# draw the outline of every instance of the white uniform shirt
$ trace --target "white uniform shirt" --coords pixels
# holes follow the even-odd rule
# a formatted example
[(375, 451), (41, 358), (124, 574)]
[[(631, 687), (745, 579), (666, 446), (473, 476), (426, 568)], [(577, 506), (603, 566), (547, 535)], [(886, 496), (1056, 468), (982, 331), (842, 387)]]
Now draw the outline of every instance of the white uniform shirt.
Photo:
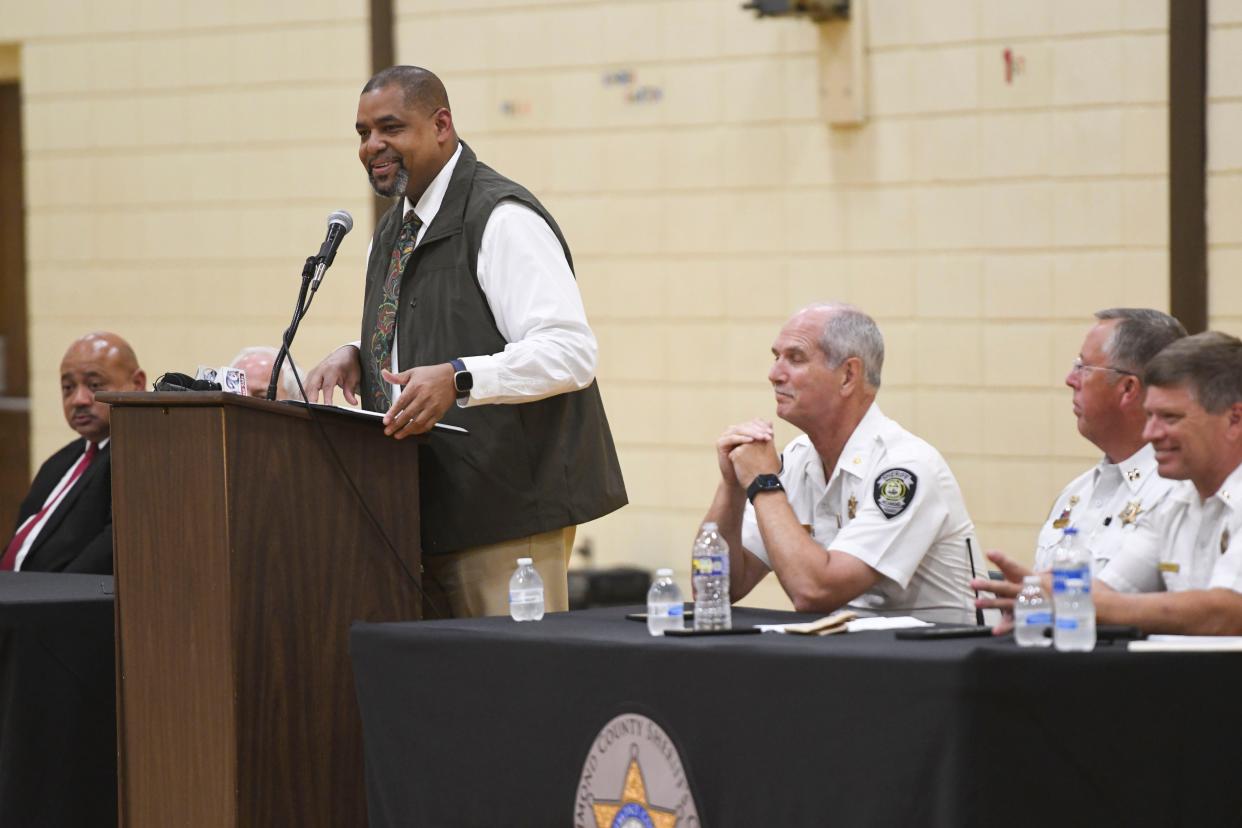
[(1199, 590), (1221, 587), (1242, 593), (1242, 466), (1238, 466), (1215, 493), (1203, 501), (1190, 481), (1180, 481), (1159, 510), (1158, 519), (1140, 527), (1134, 538), (1100, 575), (1100, 579), (1116, 590), (1142, 592)]
[[(845, 445), (830, 479), (825, 481), (823, 463), (805, 434), (786, 445), (780, 477), (794, 514), (821, 547), (856, 557), (884, 576), (871, 589), (854, 599), (848, 607), (867, 614), (912, 615), (932, 622), (973, 623), (976, 617), (968, 581), (973, 576), (968, 547), (974, 553), (974, 572), (985, 578), (986, 570), (958, 484), (941, 455), (926, 442), (903, 429), (873, 404)], [(743, 546), (771, 568), (752, 504), (746, 504), (742, 530)]]
[(1094, 571), (1098, 574), (1129, 540), (1140, 526), (1156, 518), (1159, 507), (1178, 482), (1160, 477), (1157, 472), (1154, 449), (1150, 444), (1145, 444), (1138, 452), (1120, 463), (1112, 464), (1105, 459), (1075, 479), (1060, 493), (1039, 533), (1035, 555), (1035, 571), (1051, 570), (1054, 547), (1061, 541), (1063, 528), (1071, 525), (1079, 529), (1080, 537), (1094, 557)]
[[(588, 325), (579, 289), (559, 241), (545, 219), (525, 205), (512, 200), (498, 203), (485, 224), (476, 265), (477, 278), (499, 330), (507, 343), (502, 353), (486, 355), (460, 355), (473, 378), (473, 388), (465, 405), (529, 402), (587, 387), (594, 378), (597, 362), (597, 340)], [(416, 205), (404, 198), (403, 214), (413, 208), (421, 223), (415, 242), (420, 243), (439, 211), (462, 150), (460, 143), (454, 154), (428, 186)], [(393, 372), (399, 372), (397, 335), (395, 331), (391, 354)], [(394, 401), (401, 391), (394, 387)]]

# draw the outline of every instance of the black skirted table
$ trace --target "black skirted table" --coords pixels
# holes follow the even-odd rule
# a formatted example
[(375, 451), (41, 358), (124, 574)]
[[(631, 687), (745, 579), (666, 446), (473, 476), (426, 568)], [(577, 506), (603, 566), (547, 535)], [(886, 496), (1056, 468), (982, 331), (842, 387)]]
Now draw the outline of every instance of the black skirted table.
[[(364, 731), (371, 826), (598, 825), (575, 813), (580, 774), (603, 726), (619, 714), (640, 713), (658, 724), (676, 746), (703, 826), (930, 825), (1242, 825), (1242, 789), (1237, 768), (1242, 729), (1242, 653), (1128, 653), (1121, 644), (1083, 655), (1020, 649), (1009, 638), (902, 642), (889, 631), (817, 637), (767, 635), (651, 639), (643, 624), (625, 620), (623, 608), (549, 614), (542, 622), (517, 624), (505, 618), (355, 625), (350, 643)], [(808, 616), (735, 609), (735, 624), (805, 620)]]
[(114, 635), (112, 577), (91, 575), (0, 572), (0, 826), (116, 826), (117, 820), (117, 773)]

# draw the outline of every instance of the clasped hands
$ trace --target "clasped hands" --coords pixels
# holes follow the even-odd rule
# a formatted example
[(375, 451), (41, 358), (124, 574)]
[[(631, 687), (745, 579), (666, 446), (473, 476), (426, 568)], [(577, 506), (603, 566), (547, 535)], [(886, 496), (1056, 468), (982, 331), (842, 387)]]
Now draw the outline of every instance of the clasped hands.
[(772, 423), (760, 418), (730, 426), (721, 436), (716, 443), (718, 464), (724, 481), (732, 487), (743, 491), (759, 474), (775, 474), (780, 472), (781, 462), (773, 441), (774, 435)]

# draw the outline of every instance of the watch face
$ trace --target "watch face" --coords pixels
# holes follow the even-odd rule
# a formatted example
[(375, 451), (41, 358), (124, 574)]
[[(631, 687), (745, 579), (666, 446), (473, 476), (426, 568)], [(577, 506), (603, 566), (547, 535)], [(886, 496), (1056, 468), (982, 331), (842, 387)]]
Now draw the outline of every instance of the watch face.
[(760, 493), (771, 491), (779, 491), (783, 489), (779, 476), (771, 474), (760, 474), (752, 481), (747, 493), (749, 499), (753, 502), (755, 496)]
[(462, 394), (468, 393), (473, 388), (473, 379), (472, 374), (468, 371), (460, 371), (454, 374), (454, 379), (456, 390)]

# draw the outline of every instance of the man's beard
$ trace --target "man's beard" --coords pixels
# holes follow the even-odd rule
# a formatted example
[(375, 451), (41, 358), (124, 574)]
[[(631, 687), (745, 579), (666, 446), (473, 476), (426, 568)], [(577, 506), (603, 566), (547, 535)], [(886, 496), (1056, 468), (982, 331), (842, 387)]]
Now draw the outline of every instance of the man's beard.
[(404, 195), (409, 182), (409, 173), (402, 165), (393, 177), (391, 183), (386, 187), (382, 187), (377, 183), (373, 174), (368, 169), (368, 175), (369, 181), (375, 193), (382, 197), (396, 197)]

